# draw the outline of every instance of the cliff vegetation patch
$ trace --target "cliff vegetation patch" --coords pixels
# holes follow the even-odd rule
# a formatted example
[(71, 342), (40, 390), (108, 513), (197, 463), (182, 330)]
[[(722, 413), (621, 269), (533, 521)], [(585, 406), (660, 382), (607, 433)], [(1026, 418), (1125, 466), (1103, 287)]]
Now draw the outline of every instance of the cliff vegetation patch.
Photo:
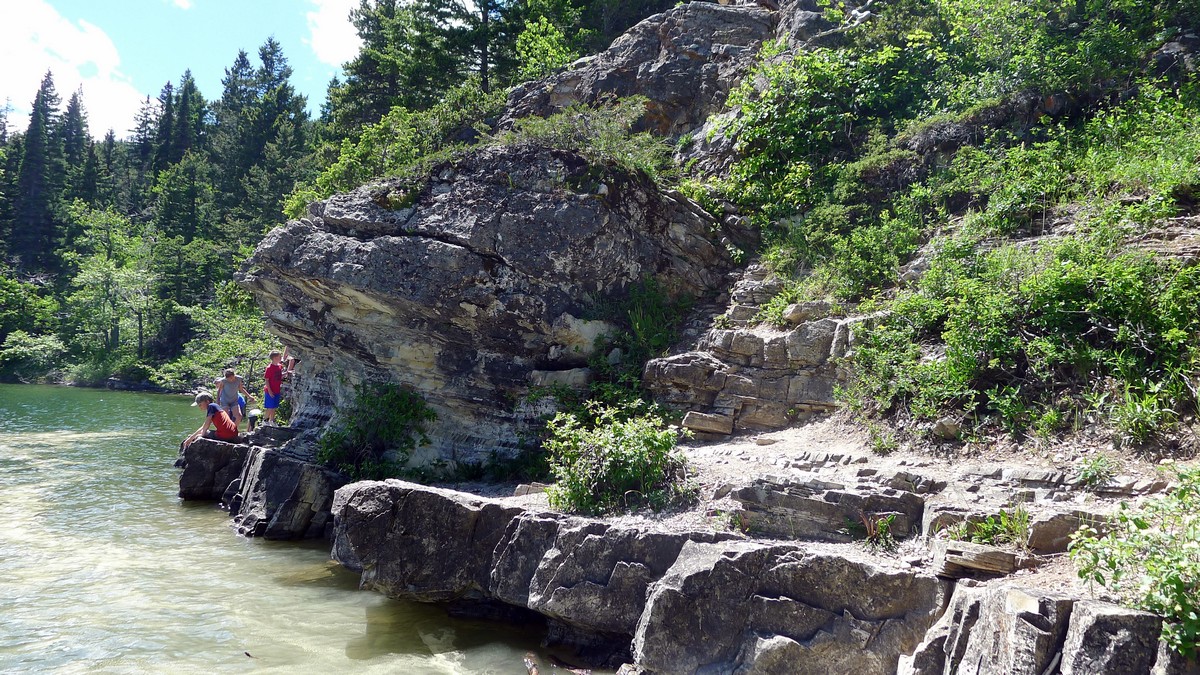
[(355, 398), (349, 407), (337, 411), (334, 422), (319, 438), (317, 460), (355, 480), (381, 480), (405, 475), (405, 463), (419, 443), (429, 443), (424, 426), (436, 419), (436, 413), (428, 407), (420, 395), (393, 383), (367, 383), (357, 387)]
[(1103, 587), (1124, 602), (1166, 617), (1162, 639), (1181, 652), (1194, 655), (1200, 653), (1200, 515), (1200, 469), (1180, 472), (1178, 485), (1168, 494), (1133, 507), (1123, 504), (1115, 515), (1104, 523), (1082, 528), (1072, 540), (1071, 556), (1078, 566), (1080, 577)]
[(695, 489), (686, 481), (686, 460), (676, 446), (681, 432), (676, 426), (668, 425), (657, 413), (641, 411), (635, 413), (600, 404), (588, 404), (587, 415), (560, 412), (548, 424), (550, 437), (546, 442), (551, 473), (557, 482), (546, 491), (550, 504), (563, 510), (588, 514), (603, 514), (646, 506), (657, 509), (687, 502), (695, 497)]

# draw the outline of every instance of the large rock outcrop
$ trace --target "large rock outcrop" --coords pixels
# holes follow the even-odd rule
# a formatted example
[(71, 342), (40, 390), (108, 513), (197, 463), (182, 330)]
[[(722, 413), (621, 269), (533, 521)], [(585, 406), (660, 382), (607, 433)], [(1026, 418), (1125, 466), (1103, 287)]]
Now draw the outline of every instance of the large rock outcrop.
[(477, 461), (518, 447), (522, 414), (516, 406), (532, 385), (586, 382), (585, 366), (597, 336), (612, 328), (604, 322), (588, 319), (642, 280), (654, 277), (671, 295), (707, 296), (719, 290), (732, 263), (720, 241), (720, 226), (697, 205), (676, 192), (663, 193), (649, 179), (590, 164), (576, 153), (528, 147), (497, 147), (474, 152), (434, 168), (431, 178), (417, 185), (395, 182), (368, 186), (311, 206), (311, 216), (272, 230), (256, 251), (242, 280), (266, 312), (269, 329), (304, 354), (303, 377), (296, 382), (294, 423), (309, 428), (327, 422), (334, 407), (347, 404), (356, 383), (376, 379), (393, 380), (418, 390), (440, 417), (430, 430), (433, 451), (443, 459)]
[(588, 661), (613, 664), (631, 657), (653, 672), (893, 673), (900, 656), (913, 650), (940, 613), (947, 597), (948, 583), (898, 564), (871, 562), (851, 550), (838, 553), (812, 546), (750, 542), (712, 531), (661, 531), (645, 525), (629, 526), (522, 508), (511, 503), (392, 480), (352, 484), (338, 490), (334, 503), (334, 559), (362, 574), (362, 585), (396, 598), (443, 602), (456, 601), (492, 602), (533, 610), (560, 627), (550, 632), (572, 643), (587, 635)]
[(711, 114), (722, 110), (731, 88), (748, 72), (762, 43), (775, 37), (777, 15), (760, 6), (731, 6), (702, 2), (690, 2), (644, 20), (613, 42), (609, 49), (593, 57), (582, 59), (564, 72), (517, 86), (510, 94), (502, 125), (529, 116), (547, 116), (575, 104), (592, 105), (611, 97), (646, 96), (649, 105), (640, 127), (664, 135), (678, 135), (699, 127)]

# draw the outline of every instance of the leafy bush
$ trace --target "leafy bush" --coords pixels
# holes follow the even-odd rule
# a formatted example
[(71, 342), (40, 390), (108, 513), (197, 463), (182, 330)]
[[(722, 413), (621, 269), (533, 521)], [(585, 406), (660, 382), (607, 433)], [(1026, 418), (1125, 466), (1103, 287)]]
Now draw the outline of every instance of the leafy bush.
[(546, 442), (551, 472), (557, 482), (547, 490), (551, 506), (568, 511), (589, 514), (600, 514), (646, 506), (657, 509), (694, 499), (695, 490), (687, 484), (685, 474), (686, 460), (675, 447), (681, 431), (653, 414), (630, 415), (616, 408), (591, 403), (588, 407), (593, 419), (582, 419), (574, 413), (559, 413), (549, 423), (550, 438)]
[(1200, 470), (1192, 469), (1179, 473), (1179, 485), (1165, 496), (1149, 500), (1133, 508), (1123, 502), (1116, 514), (1102, 523), (1081, 528), (1073, 537), (1070, 553), (1081, 578), (1104, 587), (1125, 603), (1166, 617), (1162, 639), (1182, 653), (1195, 655), (1200, 649), (1200, 501)]
[(31, 335), (22, 330), (14, 330), (8, 334), (4, 342), (0, 347), (0, 375), (15, 378), (19, 380), (34, 380), (45, 376), (59, 361), (66, 352), (66, 346), (55, 335)]
[(436, 413), (428, 407), (421, 395), (392, 383), (367, 383), (357, 387), (355, 399), (349, 408), (336, 411), (334, 421), (319, 438), (317, 460), (356, 480), (379, 480), (404, 475), (405, 463), (419, 443), (429, 443), (424, 426), (436, 419)]

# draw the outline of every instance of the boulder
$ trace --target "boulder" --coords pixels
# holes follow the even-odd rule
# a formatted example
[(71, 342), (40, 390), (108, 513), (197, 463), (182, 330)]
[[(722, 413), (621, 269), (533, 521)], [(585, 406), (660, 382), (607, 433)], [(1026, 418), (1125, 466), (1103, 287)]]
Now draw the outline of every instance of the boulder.
[(182, 469), (179, 481), (179, 498), (186, 500), (215, 501), (220, 500), (231, 482), (237, 479), (241, 473), (249, 449), (247, 445), (230, 443), (208, 438), (200, 438), (186, 448), (181, 447), (176, 467)]
[(1155, 664), (1162, 621), (1159, 616), (1098, 601), (1080, 600), (1074, 604), (1062, 652), (1061, 675), (1087, 675), (1129, 673), (1148, 673)]
[(347, 482), (346, 477), (312, 462), (312, 458), (297, 454), (293, 445), (284, 450), (251, 446), (240, 476), (229, 487), (224, 498), (238, 533), (244, 536), (283, 540), (328, 537), (334, 491)]
[(733, 260), (717, 239), (720, 226), (695, 203), (676, 193), (664, 194), (648, 178), (590, 164), (575, 153), (520, 146), (477, 150), (434, 168), (426, 183), (394, 182), (368, 186), (310, 207), (311, 217), (288, 223), (265, 236), (240, 279), (265, 310), (268, 328), (305, 357), (294, 390), (293, 424), (310, 429), (326, 424), (335, 408), (344, 407), (354, 398), (354, 385), (371, 380), (391, 380), (418, 391), (439, 416), (428, 432), (433, 444), (416, 455), (415, 461), (481, 462), (495, 451), (509, 455), (519, 451), (523, 426), (538, 416), (519, 405), (533, 383), (583, 386), (590, 374), (584, 369), (598, 335), (613, 329), (605, 322), (585, 319), (605, 303), (617, 301), (642, 280), (653, 277), (671, 297), (713, 295), (722, 285)]
[(894, 673), (899, 655), (911, 651), (940, 612), (948, 586), (933, 577), (910, 571), (893, 571), (851, 557), (809, 552), (789, 543), (772, 546), (747, 542), (690, 543), (684, 546), (675, 564), (651, 591), (634, 640), (635, 662), (653, 672), (824, 673), (837, 672)]
[(544, 117), (575, 104), (593, 105), (607, 98), (639, 95), (648, 98), (647, 109), (638, 130), (651, 130), (664, 135), (678, 135), (700, 126), (710, 114), (721, 111), (730, 90), (753, 64), (760, 45), (775, 35), (775, 20), (771, 13), (760, 7), (735, 7), (692, 1), (643, 20), (613, 42), (607, 50), (594, 57), (575, 63), (568, 70), (543, 79), (519, 85), (510, 92), (502, 127), (521, 117), (536, 116)]

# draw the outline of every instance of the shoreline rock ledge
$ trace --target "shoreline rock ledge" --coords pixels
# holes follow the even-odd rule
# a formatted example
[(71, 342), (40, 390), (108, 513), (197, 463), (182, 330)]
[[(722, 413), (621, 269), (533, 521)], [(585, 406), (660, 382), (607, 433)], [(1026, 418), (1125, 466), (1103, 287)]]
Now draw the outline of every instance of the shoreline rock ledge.
[(940, 577), (922, 564), (869, 554), (860, 544), (759, 539), (707, 529), (684, 531), (645, 518), (602, 520), (570, 516), (533, 506), (520, 497), (494, 499), (396, 480), (350, 483), (311, 462), (311, 432), (292, 439), (290, 430), (273, 429), (242, 446), (201, 439), (180, 455), (180, 498), (225, 502), (239, 534), (280, 539), (324, 537), (332, 542), (332, 558), (362, 576), (362, 586), (394, 598), (442, 604), (455, 616), (544, 622), (547, 645), (574, 648), (579, 660), (593, 666), (622, 667), (623, 673), (854, 674), (955, 675), (1065, 674), (1116, 675), (1200, 675), (1200, 662), (1183, 658), (1160, 642), (1162, 618), (1110, 604), (1021, 586), (1016, 579), (985, 582)]
[(914, 651), (948, 602), (951, 583), (933, 575), (815, 546), (749, 541), (732, 534), (709, 531), (657, 531), (644, 522), (634, 526), (529, 509), (506, 502), (395, 480), (356, 483), (340, 488), (334, 496), (333, 559), (362, 575), (362, 586), (395, 598), (483, 607), (481, 613), (497, 617), (496, 607), (534, 611), (548, 621), (548, 643), (577, 648), (579, 657), (593, 665), (614, 667), (624, 663), (628, 672), (677, 673), (710, 672), (895, 673), (900, 656)]
[(512, 498), (493, 499), (396, 480), (352, 483), (335, 491), (332, 509), (333, 559), (361, 575), (361, 586), (397, 599), (444, 603), (454, 614), (506, 619), (539, 617), (546, 622), (546, 646), (575, 648), (578, 659), (592, 666), (619, 668), (621, 674), (827, 675), (831, 673), (929, 675), (1133, 675), (1197, 675), (1200, 663), (1180, 656), (1161, 641), (1162, 619), (1153, 614), (1023, 586), (1012, 580), (983, 581), (944, 578), (900, 560), (870, 555), (859, 545), (796, 541), (751, 540), (729, 532), (669, 529), (646, 519), (597, 520), (526, 507)]

